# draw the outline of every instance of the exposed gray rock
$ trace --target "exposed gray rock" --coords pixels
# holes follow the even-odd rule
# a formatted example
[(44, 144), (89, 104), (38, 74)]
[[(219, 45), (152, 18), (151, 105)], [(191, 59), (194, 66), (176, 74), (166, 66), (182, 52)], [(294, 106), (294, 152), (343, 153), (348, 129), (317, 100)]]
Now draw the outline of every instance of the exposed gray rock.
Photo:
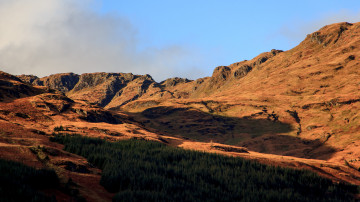
[(252, 67), (248, 65), (243, 65), (234, 72), (234, 78), (238, 79), (241, 78), (245, 77), (252, 69)]
[(183, 83), (187, 83), (191, 81), (185, 78), (173, 77), (175, 78), (170, 78), (166, 80), (161, 82), (160, 84), (163, 86), (168, 87), (172, 87), (177, 85), (178, 84)]

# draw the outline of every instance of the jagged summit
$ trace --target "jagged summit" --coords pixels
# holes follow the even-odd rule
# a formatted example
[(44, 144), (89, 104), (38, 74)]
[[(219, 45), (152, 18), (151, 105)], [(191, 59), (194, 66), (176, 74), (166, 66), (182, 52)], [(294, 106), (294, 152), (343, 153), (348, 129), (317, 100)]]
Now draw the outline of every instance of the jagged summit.
[(129, 102), (137, 99), (150, 91), (151, 96), (167, 97), (168, 98), (173, 96), (172, 94), (163, 89), (170, 88), (182, 83), (190, 82), (190, 80), (181, 78), (174, 78), (168, 79), (160, 83), (155, 82), (153, 78), (149, 75), (135, 75), (131, 73), (111, 73), (99, 72), (97, 73), (85, 73), (80, 75), (72, 73), (67, 73), (55, 74), (41, 78), (31, 75), (19, 75), (17, 79), (21, 79), (22, 81), (30, 83), (37, 86), (44, 86), (61, 91), (73, 99), (86, 100), (91, 103), (98, 104), (103, 107), (118, 107), (128, 103)]
[[(325, 47), (333, 45), (337, 43), (337, 42), (342, 43), (347, 43), (349, 39), (355, 36), (352, 34), (358, 33), (357, 29), (359, 28), (359, 24), (357, 23), (353, 26), (354, 24), (346, 22), (341, 22), (343, 23), (338, 23), (330, 25), (325, 26), (319, 30), (311, 34), (307, 35), (306, 40), (305, 38), (304, 43), (308, 42), (309, 41), (312, 43), (316, 42), (317, 44), (323, 46), (321, 47)], [(350, 32), (352, 35), (351, 37), (349, 34)]]

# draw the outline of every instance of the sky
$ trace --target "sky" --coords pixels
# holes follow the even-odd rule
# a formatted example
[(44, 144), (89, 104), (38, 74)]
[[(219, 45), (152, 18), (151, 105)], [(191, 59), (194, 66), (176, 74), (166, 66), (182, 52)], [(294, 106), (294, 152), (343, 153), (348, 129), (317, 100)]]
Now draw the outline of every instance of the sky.
[(194, 79), (211, 75), (215, 67), (251, 59), (261, 53), (273, 49), (288, 50), (296, 46), (309, 34), (328, 24), (339, 22), (360, 22), (360, 0), (274, 1), (202, 0), (193, 1), (185, 0), (134, 0), (130, 1), (118, 0), (0, 0), (0, 70), (13, 74), (32, 74), (41, 77), (56, 73), (72, 72), (80, 74), (94, 72), (121, 72), (139, 74), (149, 74), (158, 82), (171, 77), (183, 77)]

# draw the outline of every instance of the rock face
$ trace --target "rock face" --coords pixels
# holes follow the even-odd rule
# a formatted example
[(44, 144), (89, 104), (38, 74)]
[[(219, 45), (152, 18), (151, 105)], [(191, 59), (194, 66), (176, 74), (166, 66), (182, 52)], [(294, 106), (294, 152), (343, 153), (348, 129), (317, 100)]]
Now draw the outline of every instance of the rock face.
[(73, 89), (78, 82), (79, 80), (79, 75), (72, 73), (67, 73), (65, 74), (56, 74), (52, 76), (47, 77), (37, 80), (36, 80), (33, 82), (36, 86), (37, 85), (47, 86), (53, 89), (56, 89), (65, 93), (68, 92)]
[(215, 84), (221, 83), (229, 78), (229, 77), (231, 73), (231, 68), (227, 66), (219, 66), (218, 68), (217, 66), (213, 72), (210, 82), (213, 84), (211, 85), (217, 85)]
[(311, 39), (310, 40), (311, 42), (316, 43), (324, 47), (328, 46), (328, 45), (337, 43), (340, 38), (341, 40), (341, 37), (345, 31), (349, 30), (349, 28), (354, 24), (350, 23), (346, 23), (339, 23), (334, 26), (326, 26), (324, 27), (318, 31), (311, 34), (307, 36), (307, 40)]
[(166, 80), (161, 82), (160, 84), (165, 87), (173, 87), (179, 84), (186, 83), (190, 82), (191, 81), (185, 78), (173, 77), (175, 78), (170, 78)]
[(274, 49), (269, 52), (263, 53), (251, 60), (247, 61), (247, 60), (231, 64), (227, 66), (220, 66), (215, 68), (211, 77), (206, 78), (202, 79), (198, 79), (193, 85), (193, 91), (189, 97), (197, 98), (200, 97), (209, 96), (222, 88), (231, 88), (234, 83), (248, 75), (253, 69), (260, 70), (264, 66), (266, 62), (283, 52), (283, 51)]
[(98, 73), (88, 73), (79, 75), (72, 73), (56, 74), (41, 78), (31, 75), (21, 75), (15, 78), (32, 84), (36, 86), (45, 86), (49, 88), (58, 90), (64, 93), (72, 99), (86, 100), (90, 103), (99, 105), (106, 108), (118, 108), (132, 101), (134, 101), (145, 95), (145, 96), (167, 97), (166, 95), (171, 97), (172, 93), (168, 92), (165, 88), (170, 88), (182, 83), (191, 82), (187, 79), (177, 78), (169, 79), (159, 84), (153, 80), (153, 78), (149, 75), (134, 75), (130, 73), (107, 73), (102, 72)]
[(163, 99), (174, 98), (178, 98), (188, 96), (189, 93), (177, 92), (176, 87), (182, 84), (190, 83), (191, 81), (187, 79), (177, 77), (168, 79), (160, 83), (155, 82), (150, 75), (136, 75), (129, 73), (108, 73), (100, 72), (98, 73), (87, 73), (79, 75), (71, 73), (56, 74), (41, 78), (31, 75), (20, 75), (16, 78), (25, 82), (30, 83), (36, 86), (45, 86), (49, 88), (58, 90), (64, 93), (72, 99), (85, 100), (93, 104), (97, 104), (102, 107), (108, 108), (117, 109), (133, 101), (143, 98), (159, 98)]
[(18, 76), (18, 78), (25, 82), (31, 83), (31, 84), (39, 86), (44, 86), (49, 87), (49, 88), (58, 90), (65, 93), (70, 91), (71, 90), (72, 90), (79, 80), (79, 75), (72, 73), (65, 73), (61, 74), (56, 74), (41, 78), (31, 75), (22, 75)]
[(249, 61), (245, 61), (231, 64), (230, 67), (233, 71), (232, 70), (234, 79), (239, 79), (244, 77), (251, 71), (256, 68), (257, 69), (261, 69), (261, 65), (267, 61), (271, 58), (283, 52), (282, 50), (276, 50), (274, 49), (269, 52), (266, 52), (261, 54), (253, 59)]
[(90, 74), (84, 74), (80, 75), (79, 81), (71, 92), (69, 92), (69, 96), (78, 99), (87, 100), (93, 103), (99, 104), (101, 106), (105, 107), (112, 100), (116, 93), (120, 91), (124, 87), (136, 77), (131, 74), (126, 74), (104, 73), (92, 73)]
[(244, 66), (240, 66), (237, 70), (235, 70), (233, 75), (235, 79), (239, 79), (245, 77), (248, 73), (249, 72), (253, 69), (253, 67), (249, 65), (242, 65)]
[(36, 76), (32, 75), (26, 75), (22, 74), (24, 75), (18, 75), (17, 77), (24, 82), (31, 83), (33, 83), (35, 80), (40, 79)]
[(117, 108), (122, 106), (132, 101), (134, 101), (138, 99), (145, 94), (146, 94), (151, 85), (153, 85), (156, 83), (152, 78), (150, 75), (138, 76), (137, 74), (131, 82), (129, 82), (116, 92), (109, 103), (107, 104), (107, 108)]

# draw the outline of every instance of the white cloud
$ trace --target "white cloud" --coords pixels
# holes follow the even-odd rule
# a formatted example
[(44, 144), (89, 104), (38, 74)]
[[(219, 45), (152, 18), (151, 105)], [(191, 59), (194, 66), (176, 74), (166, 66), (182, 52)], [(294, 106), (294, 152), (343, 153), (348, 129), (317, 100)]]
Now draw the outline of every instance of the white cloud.
[(138, 74), (149, 74), (159, 81), (169, 77), (191, 75), (193, 79), (199, 77), (202, 73), (201, 69), (182, 66), (193, 61), (195, 65), (201, 57), (189, 48), (176, 44), (165, 47), (154, 47), (139, 51), (139, 43), (136, 37), (137, 30), (126, 18), (109, 14), (101, 15), (90, 9), (92, 1), (88, 0), (0, 0), (0, 69), (13, 74), (34, 74), (40, 76), (44, 76), (55, 73), (66, 72), (82, 73), (87, 72), (130, 72)]

